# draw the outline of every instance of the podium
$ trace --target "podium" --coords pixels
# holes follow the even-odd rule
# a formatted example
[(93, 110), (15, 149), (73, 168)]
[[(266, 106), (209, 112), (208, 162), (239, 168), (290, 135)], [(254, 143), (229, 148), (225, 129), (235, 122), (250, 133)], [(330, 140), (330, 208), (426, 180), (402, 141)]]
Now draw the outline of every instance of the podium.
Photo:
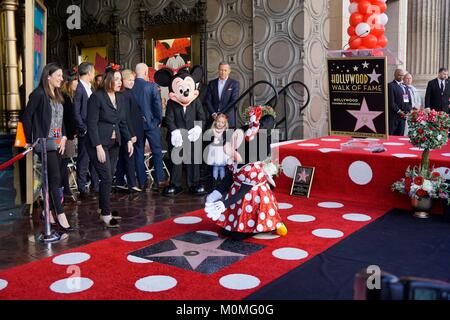
[(387, 65), (398, 65), (402, 63), (389, 49), (343, 50), (328, 51), (327, 56), (329, 95), (329, 134), (365, 138), (381, 138), (388, 139), (389, 128), (388, 119), (387, 82), (388, 84)]

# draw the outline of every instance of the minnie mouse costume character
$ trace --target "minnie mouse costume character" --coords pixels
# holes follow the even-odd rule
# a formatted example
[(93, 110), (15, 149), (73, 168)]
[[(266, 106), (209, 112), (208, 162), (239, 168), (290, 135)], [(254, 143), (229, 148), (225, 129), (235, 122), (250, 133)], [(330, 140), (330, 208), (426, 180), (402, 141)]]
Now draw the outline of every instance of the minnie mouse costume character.
[(235, 238), (242, 238), (251, 236), (255, 233), (276, 231), (276, 233), (283, 236), (287, 235), (287, 229), (278, 212), (278, 204), (269, 184), (275, 185), (271, 175), (278, 173), (275, 165), (269, 161), (258, 161), (249, 163), (239, 167), (238, 164), (243, 162), (241, 156), (236, 150), (243, 141), (245, 136), (247, 142), (252, 140), (257, 133), (260, 126), (264, 127), (265, 121), (260, 122), (262, 114), (261, 110), (257, 107), (251, 110), (249, 128), (245, 133), (241, 130), (236, 130), (233, 134), (232, 140), (225, 145), (225, 153), (234, 161), (231, 166), (232, 178), (222, 184), (206, 198), (205, 209), (206, 215), (223, 228), (224, 233), (228, 233)]
[[(202, 195), (206, 193), (205, 187), (200, 184), (200, 174), (199, 165), (201, 162), (196, 165), (194, 157), (197, 151), (200, 155), (201, 161), (201, 155), (202, 133), (206, 118), (201, 102), (197, 98), (199, 94), (196, 84), (201, 80), (203, 73), (203, 68), (200, 66), (195, 66), (190, 73), (186, 68), (174, 75), (170, 70), (165, 68), (157, 71), (154, 77), (157, 84), (163, 87), (169, 87), (169, 100), (166, 107), (166, 122), (170, 137), (168, 137), (171, 157), (173, 164), (171, 172), (171, 184), (163, 190), (163, 194), (167, 196), (173, 196), (182, 192), (181, 182), (182, 176), (182, 163), (186, 164), (187, 168), (187, 183), (190, 192), (196, 195)], [(190, 152), (191, 157), (187, 157), (183, 152)], [(193, 148), (200, 143), (200, 147)], [(174, 159), (175, 154), (179, 159)]]

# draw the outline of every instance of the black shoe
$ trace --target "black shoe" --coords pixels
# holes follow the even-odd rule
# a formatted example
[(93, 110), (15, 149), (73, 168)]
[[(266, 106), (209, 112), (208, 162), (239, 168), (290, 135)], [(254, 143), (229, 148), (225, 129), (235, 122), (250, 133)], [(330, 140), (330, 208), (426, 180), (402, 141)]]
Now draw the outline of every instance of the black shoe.
[(169, 185), (163, 189), (163, 195), (168, 196), (175, 196), (181, 193), (184, 190), (180, 187), (178, 187), (173, 185)]
[(197, 185), (199, 186), (191, 187), (189, 189), (190, 193), (194, 194), (195, 195), (205, 195), (207, 192), (204, 186), (202, 185)]
[(69, 225), (69, 227), (63, 227), (59, 221), (58, 216), (57, 214), (56, 221), (59, 227), (63, 232), (68, 233), (66, 232), (71, 232), (75, 231), (75, 229)]

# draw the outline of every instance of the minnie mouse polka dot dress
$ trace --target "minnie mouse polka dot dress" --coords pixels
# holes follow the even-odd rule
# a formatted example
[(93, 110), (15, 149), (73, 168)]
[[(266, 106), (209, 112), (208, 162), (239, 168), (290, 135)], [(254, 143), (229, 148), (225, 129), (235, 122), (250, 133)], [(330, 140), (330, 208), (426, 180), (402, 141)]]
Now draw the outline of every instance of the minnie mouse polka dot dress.
[(238, 202), (231, 204), (216, 222), (220, 226), (229, 231), (233, 231), (243, 233), (253, 233), (268, 232), (278, 229), (282, 224), (282, 220), (278, 212), (278, 204), (273, 193), (268, 184), (263, 169), (263, 164), (260, 162), (256, 162), (245, 165), (233, 173), (233, 184), (225, 199), (226, 200), (239, 192), (242, 185), (249, 185), (253, 186)]

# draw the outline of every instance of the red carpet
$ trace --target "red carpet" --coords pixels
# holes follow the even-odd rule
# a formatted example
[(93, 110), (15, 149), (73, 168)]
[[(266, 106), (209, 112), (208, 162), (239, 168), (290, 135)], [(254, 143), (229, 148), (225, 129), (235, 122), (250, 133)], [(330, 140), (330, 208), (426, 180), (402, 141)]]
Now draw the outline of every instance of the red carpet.
[[(201, 230), (217, 232), (218, 228), (200, 211), (184, 215), (182, 221), (188, 217), (201, 217), (201, 221), (193, 224), (178, 224), (172, 219), (142, 228), (133, 232), (150, 233), (153, 237), (144, 241), (136, 242), (123, 241), (119, 236), (96, 242), (64, 253), (82, 253), (81, 258), (86, 257), (71, 266), (54, 264), (52, 257), (0, 272), (0, 299), (155, 299), (159, 300), (196, 299), (241, 299), (252, 293), (321, 252), (332, 246), (352, 233), (384, 214), (389, 207), (367, 209), (367, 207), (347, 200), (338, 200), (344, 207), (336, 208), (322, 208), (317, 205), (324, 199), (312, 198), (308, 199), (293, 197), (278, 193), (277, 197), (282, 206), (287, 202), (292, 208), (279, 210), (289, 230), (287, 237), (263, 240), (250, 238), (244, 241), (244, 245), (259, 247), (255, 252), (234, 263), (226, 257), (221, 261), (227, 261), (228, 266), (209, 274), (185, 269), (162, 263), (167, 257), (158, 258), (160, 262), (140, 263), (127, 261), (128, 254), (153, 245), (157, 248), (160, 243), (168, 243), (167, 239), (180, 235)], [(76, 281), (62, 281), (64, 290), (86, 290), (75, 293), (58, 293), (51, 290), (62, 290), (54, 283), (70, 276), (76, 276), (84, 279), (77, 285)], [(317, 194), (322, 183), (316, 178), (315, 193)], [(195, 250), (186, 251), (186, 256), (195, 255)], [(56, 260), (66, 257), (59, 253)], [(289, 217), (306, 222), (291, 221)], [(144, 278), (149, 281), (138, 281)], [(333, 236), (338, 238), (323, 238)], [(325, 201), (332, 201), (331, 197)]]
[[(316, 168), (310, 196), (329, 197), (333, 199), (351, 200), (363, 203), (370, 207), (381, 203), (390, 208), (411, 209), (410, 201), (407, 196), (395, 193), (390, 190), (391, 184), (403, 177), (407, 167), (420, 164), (421, 152), (412, 146), (407, 137), (392, 136), (388, 140), (378, 139), (387, 150), (381, 153), (373, 153), (363, 150), (340, 150), (341, 143), (347, 142), (351, 138), (345, 137), (331, 136), (281, 145), (279, 151), (279, 157), (285, 171), (276, 182), (282, 187), (277, 192), (289, 192), (293, 175), (293, 170), (296, 165), (311, 166)], [(440, 173), (450, 179), (450, 146), (446, 145), (443, 149), (430, 151), (430, 165), (439, 168)]]

